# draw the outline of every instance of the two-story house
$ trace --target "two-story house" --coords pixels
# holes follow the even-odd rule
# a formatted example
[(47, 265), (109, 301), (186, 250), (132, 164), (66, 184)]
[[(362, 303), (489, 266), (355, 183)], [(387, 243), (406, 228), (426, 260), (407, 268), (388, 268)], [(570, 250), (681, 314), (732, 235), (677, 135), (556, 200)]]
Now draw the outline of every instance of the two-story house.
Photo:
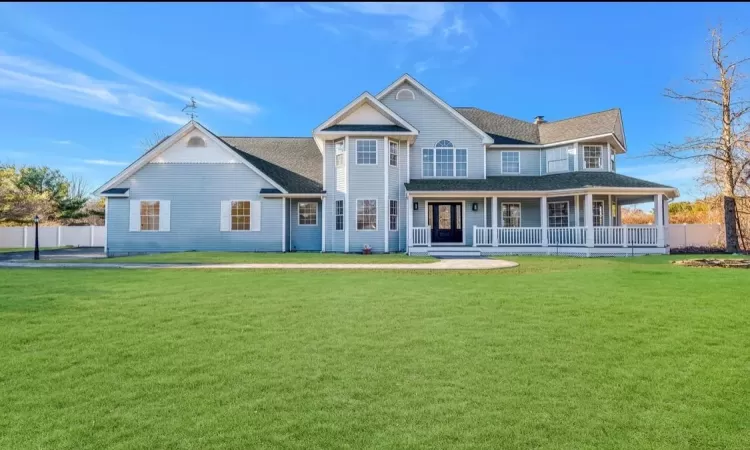
[[(404, 75), (376, 95), (363, 93), (312, 131), (312, 137), (288, 138), (260, 137), (219, 137), (193, 120), (149, 151), (96, 191), (106, 198), (107, 251), (108, 255), (199, 250), (284, 252), (288, 251), (361, 252), (367, 246), (375, 252), (446, 255), (513, 254), (629, 255), (665, 253), (665, 226), (668, 222), (667, 202), (679, 194), (673, 187), (616, 174), (616, 157), (626, 152), (626, 141), (619, 108), (547, 123), (540, 115), (531, 123), (476, 108), (451, 107), (409, 75)], [(623, 226), (620, 222), (621, 206), (653, 201), (656, 224), (649, 226)]]

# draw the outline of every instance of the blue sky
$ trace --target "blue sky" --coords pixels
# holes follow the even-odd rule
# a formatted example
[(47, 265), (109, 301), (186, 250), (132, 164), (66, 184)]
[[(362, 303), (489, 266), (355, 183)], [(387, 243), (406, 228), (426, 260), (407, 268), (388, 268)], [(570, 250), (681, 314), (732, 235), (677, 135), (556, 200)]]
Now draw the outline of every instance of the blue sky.
[[(744, 4), (576, 4), (533, 3), (409, 4), (379, 3), (322, 4), (0, 4), (0, 132), (0, 161), (24, 164), (46, 164), (85, 178), (93, 189), (141, 155), (140, 141), (156, 131), (171, 133), (187, 120), (180, 111), (191, 94), (198, 98), (200, 121), (219, 135), (309, 136), (312, 129), (365, 90), (376, 93), (407, 71), (453, 106), (475, 106), (528, 121), (538, 114), (552, 120), (621, 106), (630, 152), (619, 161), (619, 172), (677, 186), (687, 199), (702, 194), (694, 179), (699, 169), (689, 164), (673, 164), (642, 157), (654, 144), (675, 141), (695, 132), (691, 108), (661, 96), (665, 87), (685, 88), (684, 77), (697, 76), (707, 63), (707, 28), (722, 19), (728, 35), (750, 20), (750, 5)], [(735, 45), (735, 54), (750, 56), (750, 36)]]

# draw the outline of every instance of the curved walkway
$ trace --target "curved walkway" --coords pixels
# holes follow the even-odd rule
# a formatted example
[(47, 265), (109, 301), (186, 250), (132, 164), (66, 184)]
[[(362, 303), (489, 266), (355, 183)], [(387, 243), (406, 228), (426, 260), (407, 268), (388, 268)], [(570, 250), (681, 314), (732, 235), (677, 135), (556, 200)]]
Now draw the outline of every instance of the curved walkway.
[(0, 262), (0, 267), (5, 268), (84, 268), (89, 269), (93, 268), (120, 269), (282, 269), (347, 270), (370, 270), (374, 269), (383, 270), (487, 270), (517, 267), (518, 263), (494, 259), (442, 259), (433, 263), (420, 263), (412, 264), (408, 263), (376, 264), (348, 264), (344, 263), (312, 264), (266, 263), (252, 264), (159, 264), (137, 263), (52, 263), (16, 262)]

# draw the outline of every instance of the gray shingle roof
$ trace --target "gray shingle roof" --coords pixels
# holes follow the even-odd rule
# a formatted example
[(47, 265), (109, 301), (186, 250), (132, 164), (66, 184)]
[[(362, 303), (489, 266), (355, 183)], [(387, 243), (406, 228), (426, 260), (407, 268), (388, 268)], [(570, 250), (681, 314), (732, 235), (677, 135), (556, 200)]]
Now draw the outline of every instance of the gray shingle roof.
[(374, 124), (370, 125), (364, 124), (337, 124), (324, 129), (321, 131), (341, 131), (370, 132), (408, 132), (409, 130), (403, 127), (396, 125), (380, 125)]
[(312, 137), (218, 137), (235, 150), (245, 159), (290, 193), (322, 193), (322, 156)]
[(613, 133), (624, 146), (625, 140), (621, 126), (621, 111), (617, 108), (556, 121), (544, 122), (539, 125), (472, 107), (455, 107), (457, 111), (478, 127), (493, 138), (495, 144), (547, 144), (609, 133)]
[(407, 191), (546, 191), (595, 187), (638, 188), (645, 188), (674, 189), (669, 186), (614, 173), (606, 172), (569, 172), (571, 173), (554, 174), (538, 176), (489, 176), (485, 179), (417, 179), (405, 184)]

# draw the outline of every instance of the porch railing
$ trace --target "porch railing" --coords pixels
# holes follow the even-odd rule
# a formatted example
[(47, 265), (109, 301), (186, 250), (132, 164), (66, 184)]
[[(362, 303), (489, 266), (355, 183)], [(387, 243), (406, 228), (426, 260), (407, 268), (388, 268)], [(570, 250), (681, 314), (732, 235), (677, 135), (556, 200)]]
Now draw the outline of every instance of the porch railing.
[(586, 228), (582, 227), (568, 227), (564, 228), (547, 228), (548, 236), (548, 246), (579, 246), (586, 245)]
[(535, 227), (517, 227), (513, 228), (496, 228), (497, 245), (542, 245), (542, 237), (543, 233), (541, 228)]
[(623, 243), (623, 245), (632, 246), (646, 246), (657, 245), (658, 231), (656, 226), (625, 226), (626, 231), (625, 234), (627, 241)]
[[(544, 230), (540, 227), (518, 227), (512, 228), (494, 227), (473, 227), (473, 246), (542, 246)], [(607, 226), (607, 227), (593, 227), (593, 246), (658, 246), (658, 229), (654, 226)], [(560, 246), (587, 246), (587, 227), (566, 227), (564, 228), (547, 228), (547, 245), (551, 247)], [(413, 245), (429, 245), (429, 229), (419, 228), (414, 228), (413, 236), (415, 236)], [(418, 240), (417, 233), (424, 237)]]
[(625, 240), (624, 238), (626, 234), (625, 228), (621, 227), (603, 226), (594, 228), (594, 245), (615, 246), (624, 245)]
[(412, 227), (412, 240), (411, 245), (416, 246), (429, 246), (431, 243), (431, 232), (430, 228), (426, 227)]

